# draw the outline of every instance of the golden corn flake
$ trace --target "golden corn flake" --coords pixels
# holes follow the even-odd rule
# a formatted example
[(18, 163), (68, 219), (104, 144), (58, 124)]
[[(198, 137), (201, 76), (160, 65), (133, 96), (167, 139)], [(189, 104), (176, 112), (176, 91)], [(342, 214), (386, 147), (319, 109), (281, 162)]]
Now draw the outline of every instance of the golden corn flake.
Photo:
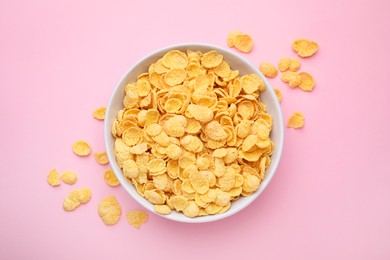
[(98, 206), (98, 213), (102, 220), (106, 225), (113, 225), (117, 223), (119, 221), (121, 214), (122, 209), (115, 197), (116, 196), (110, 196), (101, 200)]
[(240, 31), (238, 30), (234, 30), (230, 32), (229, 33), (227, 37), (227, 45), (230, 47), (234, 47), (236, 43), (236, 38), (239, 34), (240, 35), (244, 34)]
[(259, 69), (265, 76), (270, 78), (274, 78), (278, 75), (278, 71), (276, 67), (270, 63), (266, 62), (261, 62), (259, 68)]
[(169, 206), (165, 205), (154, 205), (154, 210), (158, 213), (163, 215), (167, 215), (171, 213), (172, 211), (172, 210)]
[(300, 112), (294, 112), (290, 117), (288, 120), (287, 125), (287, 127), (294, 128), (302, 128), (304, 124), (304, 115)]
[(291, 63), (291, 59), (287, 57), (283, 57), (279, 60), (278, 65), (278, 67), (281, 72), (283, 72), (287, 71), (290, 67)]
[(108, 164), (108, 158), (106, 152), (101, 152), (103, 153), (94, 153), (94, 156), (97, 162), (102, 165)]
[(282, 100), (282, 94), (280, 90), (276, 88), (274, 88), (274, 91), (276, 95), (279, 102), (283, 101)]
[(313, 77), (308, 73), (304, 72), (300, 72), (302, 73), (299, 73), (301, 79), (301, 83), (297, 86), (304, 91), (312, 91), (315, 85), (315, 81)]
[(295, 58), (292, 58), (291, 61), (290, 65), (288, 69), (291, 71), (296, 72), (300, 69), (301, 64), (299, 60)]
[(71, 191), (64, 200), (63, 205), (64, 210), (68, 211), (72, 211), (74, 210), (82, 204), (83, 204), (87, 203), (90, 199), (92, 195), (91, 189), (87, 188), (81, 188), (83, 189), (75, 190)]
[(60, 184), (60, 176), (59, 172), (55, 169), (52, 169), (49, 173), (47, 177), (47, 180), (50, 185), (54, 187), (55, 186), (59, 186)]
[(292, 88), (298, 87), (301, 83), (301, 77), (298, 73), (290, 71), (287, 71), (283, 73), (281, 79), (282, 81), (288, 83), (290, 87), (294, 87)]
[(302, 57), (309, 57), (315, 54), (318, 50), (318, 45), (316, 42), (306, 39), (297, 39), (292, 43), (292, 47), (295, 52), (297, 52), (298, 55)]
[(104, 180), (108, 185), (113, 186), (118, 186), (120, 184), (114, 173), (112, 169), (109, 169), (104, 172)]
[(245, 53), (249, 53), (252, 49), (254, 44), (253, 40), (251, 36), (247, 34), (240, 34), (235, 37), (235, 48), (240, 51)]
[(99, 120), (104, 120), (105, 117), (106, 107), (99, 107), (101, 108), (96, 108), (98, 109), (94, 110), (93, 114), (94, 118), (98, 119)]
[[(133, 184), (140, 195), (154, 205), (154, 210), (160, 214), (169, 214), (174, 210), (182, 213), (189, 218), (213, 214), (221, 214), (229, 210), (232, 202), (242, 196), (249, 196), (258, 188), (271, 161), (270, 156), (275, 148), (270, 136), (272, 125), (272, 117), (268, 114), (266, 105), (261, 102), (260, 94), (267, 89), (261, 74), (240, 75), (239, 70), (233, 70), (221, 54), (213, 50), (205, 53), (189, 50), (185, 52), (177, 50), (171, 50), (154, 63), (132, 83), (126, 85), (123, 106), (112, 125), (112, 134), (116, 138), (114, 150), (116, 159), (126, 179)], [(120, 216), (120, 207), (115, 198), (106, 198), (99, 213), (105, 223), (116, 223)], [(251, 37), (236, 31), (229, 34), (228, 44), (242, 51), (250, 51), (253, 45)], [(68, 208), (75, 208), (85, 194), (76, 191), (68, 202)], [(112, 170), (108, 170), (105, 174), (105, 180), (110, 186), (120, 184)], [(138, 227), (142, 221), (135, 212), (129, 221)], [(264, 72), (271, 77), (277, 68), (270, 72)], [(244, 173), (256, 176), (243, 176)], [(286, 71), (290, 69), (291, 59)]]
[(211, 51), (204, 54), (203, 55), (201, 59), (201, 64), (206, 68), (214, 68), (221, 64), (223, 60), (223, 56), (215, 51)]
[(127, 222), (131, 225), (136, 228), (138, 228), (148, 220), (148, 216), (147, 212), (139, 210), (131, 210), (133, 211), (128, 211), (126, 215)]
[(246, 75), (241, 78), (241, 86), (245, 93), (250, 94), (251, 94), (258, 90), (260, 91), (264, 91), (265, 89), (265, 84), (264, 82), (259, 75), (255, 74), (248, 74), (250, 75)]
[(64, 183), (71, 184), (71, 185), (76, 183), (78, 179), (77, 174), (72, 171), (65, 171), (61, 176), (61, 178)]
[(87, 142), (80, 140), (74, 143), (72, 147), (75, 154), (79, 156), (87, 156), (89, 155), (91, 150), (89, 144)]

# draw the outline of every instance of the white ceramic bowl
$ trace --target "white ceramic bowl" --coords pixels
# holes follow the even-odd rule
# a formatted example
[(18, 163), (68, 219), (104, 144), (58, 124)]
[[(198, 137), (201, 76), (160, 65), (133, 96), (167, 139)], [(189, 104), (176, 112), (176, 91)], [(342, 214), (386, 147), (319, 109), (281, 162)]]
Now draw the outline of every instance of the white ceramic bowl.
[(253, 202), (264, 190), (270, 182), (276, 170), (280, 160), (282, 152), (284, 136), (284, 128), (282, 115), (280, 105), (274, 92), (264, 76), (259, 72), (260, 71), (241, 56), (229, 50), (213, 45), (201, 43), (185, 43), (171, 46), (158, 50), (148, 55), (133, 65), (124, 75), (115, 88), (110, 100), (106, 111), (104, 127), (105, 144), (108, 157), (111, 166), (116, 176), (124, 188), (134, 199), (151, 212), (155, 213), (152, 204), (138, 194), (135, 188), (131, 183), (127, 181), (116, 161), (114, 153), (114, 139), (111, 133), (111, 126), (115, 119), (118, 111), (123, 108), (124, 89), (128, 82), (134, 82), (139, 74), (147, 71), (149, 66), (160, 58), (168, 51), (174, 49), (184, 51), (189, 50), (200, 51), (204, 53), (211, 50), (215, 50), (224, 56), (224, 60), (229, 63), (232, 69), (236, 70), (238, 69), (241, 75), (256, 73), (263, 79), (267, 86), (267, 90), (261, 94), (261, 101), (266, 104), (268, 113), (272, 115), (273, 119), (273, 128), (271, 134), (271, 138), (275, 145), (270, 167), (266, 170), (264, 179), (261, 183), (259, 189), (250, 196), (246, 197), (241, 197), (232, 203), (231, 208), (226, 212), (221, 214), (191, 218), (186, 217), (184, 214), (173, 211), (168, 215), (159, 215), (168, 219), (181, 222), (196, 223), (209, 222), (225, 218), (234, 214), (240, 211)]

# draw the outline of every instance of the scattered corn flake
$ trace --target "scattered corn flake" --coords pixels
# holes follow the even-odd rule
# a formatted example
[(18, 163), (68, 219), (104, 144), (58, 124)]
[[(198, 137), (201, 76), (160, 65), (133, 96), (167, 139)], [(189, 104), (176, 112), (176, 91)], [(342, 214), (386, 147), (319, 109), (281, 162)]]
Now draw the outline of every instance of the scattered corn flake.
[(279, 60), (278, 65), (278, 67), (281, 72), (283, 72), (287, 71), (290, 67), (291, 63), (291, 59), (287, 57), (283, 57)]
[(299, 56), (304, 57), (309, 57), (315, 54), (318, 50), (318, 45), (316, 42), (306, 39), (301, 38), (294, 41), (293, 40), (292, 47), (293, 49)]
[(287, 127), (294, 128), (302, 128), (304, 124), (304, 115), (300, 112), (294, 112), (289, 118), (287, 123)]
[(76, 183), (78, 179), (78, 176), (72, 171), (65, 171), (61, 176), (61, 178), (63, 182), (71, 185)]
[(108, 164), (108, 159), (107, 154), (106, 152), (96, 153), (98, 152), (94, 153), (94, 156), (97, 162), (102, 165)]
[(108, 185), (113, 186), (118, 186), (120, 184), (118, 179), (116, 177), (112, 169), (107, 169), (104, 173), (104, 180)]
[(86, 141), (80, 140), (74, 143), (72, 147), (75, 154), (79, 156), (87, 156), (89, 155), (91, 151), (90, 146)]
[(106, 111), (106, 107), (101, 107), (96, 109), (95, 109), (93, 113), (94, 118), (98, 119), (99, 120), (104, 120)]
[(59, 186), (60, 184), (60, 176), (59, 172), (55, 169), (52, 169), (49, 173), (47, 177), (47, 180), (50, 185), (54, 187), (55, 186)]
[(240, 34), (235, 37), (235, 48), (240, 51), (245, 53), (249, 53), (253, 48), (254, 43), (252, 38), (250, 35), (246, 34)]
[(278, 75), (278, 71), (276, 67), (270, 63), (266, 62), (261, 62), (259, 68), (259, 69), (265, 76), (270, 78), (274, 78)]
[(131, 225), (136, 228), (138, 228), (148, 220), (148, 216), (147, 212), (139, 210), (131, 210), (133, 211), (128, 211), (126, 215), (127, 222)]
[(242, 35), (243, 33), (241, 31), (237, 30), (234, 30), (230, 32), (229, 33), (227, 37), (227, 45), (230, 47), (234, 47), (236, 44), (236, 38), (238, 35)]
[(291, 58), (291, 62), (289, 68), (287, 68), (291, 71), (296, 72), (300, 69), (301, 64), (299, 60), (295, 58)]
[(290, 87), (294, 88), (299, 86), (301, 82), (301, 77), (298, 73), (290, 71), (287, 71), (283, 73), (281, 79), (282, 81), (288, 83)]
[(72, 211), (74, 210), (82, 204), (83, 204), (87, 203), (90, 199), (92, 195), (92, 193), (90, 189), (86, 187), (81, 189), (71, 191), (64, 200), (63, 205), (64, 210), (68, 211)]
[(305, 72), (304, 72), (299, 73), (299, 74), (301, 78), (301, 82), (298, 86), (301, 90), (306, 91), (312, 91), (315, 85), (315, 81), (314, 79), (309, 73)]
[(121, 214), (122, 209), (114, 195), (108, 197), (101, 200), (98, 206), (98, 213), (102, 220), (106, 225), (113, 225), (117, 223), (119, 221)]

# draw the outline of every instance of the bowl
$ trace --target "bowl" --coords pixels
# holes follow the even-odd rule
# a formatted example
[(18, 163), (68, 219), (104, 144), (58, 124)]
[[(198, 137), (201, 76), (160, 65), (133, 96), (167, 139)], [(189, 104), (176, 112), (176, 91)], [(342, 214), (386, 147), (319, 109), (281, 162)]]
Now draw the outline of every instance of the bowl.
[[(282, 114), (279, 102), (272, 88), (266, 79), (259, 70), (241, 56), (227, 49), (218, 46), (202, 43), (184, 43), (163, 48), (153, 52), (143, 58), (132, 66), (124, 75), (117, 84), (109, 101), (106, 111), (104, 126), (104, 132), (106, 151), (111, 166), (115, 174), (122, 186), (129, 194), (134, 199), (145, 208), (151, 212), (163, 217), (174, 221), (192, 223), (201, 223), (219, 220), (233, 215), (242, 210), (256, 200), (269, 184), (277, 169), (282, 154), (284, 135), (284, 128)], [(240, 75), (255, 73), (259, 75), (264, 81), (267, 89), (260, 96), (262, 101), (267, 107), (267, 111), (273, 118), (273, 126), (270, 137), (274, 144), (274, 151), (271, 157), (271, 165), (266, 169), (264, 178), (259, 187), (252, 195), (246, 197), (242, 197), (231, 203), (231, 208), (224, 213), (220, 214), (190, 218), (181, 213), (174, 211), (168, 215), (161, 215), (155, 212), (152, 204), (144, 198), (138, 194), (135, 188), (124, 176), (116, 160), (114, 152), (114, 145), (115, 139), (111, 133), (111, 127), (116, 117), (119, 110), (123, 108), (124, 88), (130, 82), (135, 82), (138, 75), (147, 71), (149, 66), (160, 58), (169, 51), (174, 49), (184, 51), (189, 50), (200, 51), (204, 53), (213, 49), (224, 56), (224, 60), (230, 64), (232, 70), (239, 70)]]

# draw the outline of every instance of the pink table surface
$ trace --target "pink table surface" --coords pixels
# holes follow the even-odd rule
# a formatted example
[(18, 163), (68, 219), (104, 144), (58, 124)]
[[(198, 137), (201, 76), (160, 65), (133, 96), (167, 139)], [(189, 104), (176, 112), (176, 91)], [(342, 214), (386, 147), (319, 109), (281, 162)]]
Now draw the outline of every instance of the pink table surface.
[[(381, 0), (276, 1), (205, 1), (49, 1), (1, 0), (0, 5), (0, 117), (1, 121), (0, 254), (0, 259), (273, 259), (390, 259), (390, 104), (390, 50), (390, 2)], [(103, 173), (109, 166), (99, 166), (92, 157), (80, 158), (72, 154), (71, 145), (77, 139), (87, 139), (95, 152), (104, 151), (103, 123), (94, 119), (91, 114), (95, 108), (106, 105), (117, 82), (129, 67), (148, 53), (171, 44), (187, 42), (204, 42), (228, 48), (225, 42), (228, 31), (238, 29), (251, 35), (256, 42), (251, 54), (240, 54), (257, 66), (262, 60), (276, 64), (283, 55), (297, 57), (289, 45), (295, 38), (306, 37), (317, 41), (321, 48), (315, 56), (302, 60), (302, 71), (309, 71), (318, 82), (312, 93), (290, 88), (280, 80), (280, 75), (269, 82), (283, 92), (282, 108), (285, 119), (294, 111), (302, 111), (307, 119), (303, 130), (286, 129), (283, 158), (274, 178), (263, 194), (245, 210), (224, 220), (205, 224), (177, 223), (149, 213), (149, 221), (138, 230), (130, 226), (124, 218), (127, 210), (142, 209), (121, 187), (110, 188), (103, 180)], [(105, 226), (96, 212), (99, 200), (115, 194), (123, 209), (121, 220), (114, 226)], [(63, 199), (69, 191), (85, 186), (93, 190), (92, 201), (73, 212), (65, 212), (62, 208)], [(46, 176), (52, 168), (75, 171), (79, 176), (77, 184), (53, 188), (46, 183)]]

